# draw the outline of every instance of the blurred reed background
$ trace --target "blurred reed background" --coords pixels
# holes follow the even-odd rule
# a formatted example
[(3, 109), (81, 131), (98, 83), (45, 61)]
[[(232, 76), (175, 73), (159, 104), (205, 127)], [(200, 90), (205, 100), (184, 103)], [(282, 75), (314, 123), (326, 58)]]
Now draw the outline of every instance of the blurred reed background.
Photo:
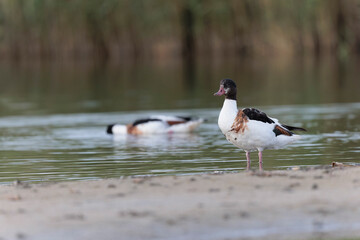
[(219, 58), (256, 55), (265, 56), (279, 55), (290, 56), (297, 55), (314, 56), (331, 55), (343, 57), (354, 54), (360, 54), (360, 0), (354, 0), (231, 0), (174, 0), (61, 0), (0, 0), (0, 58), (19, 61), (29, 59), (49, 60), (92, 59), (99, 61), (127, 61), (140, 58), (161, 60), (177, 57), (191, 58), (196, 57), (212, 57)]

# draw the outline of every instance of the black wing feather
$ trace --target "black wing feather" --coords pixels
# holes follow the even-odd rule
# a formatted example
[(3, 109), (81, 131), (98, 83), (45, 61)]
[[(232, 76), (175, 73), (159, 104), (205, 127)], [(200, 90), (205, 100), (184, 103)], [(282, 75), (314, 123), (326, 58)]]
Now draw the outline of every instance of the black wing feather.
[(271, 119), (263, 112), (254, 108), (244, 108), (243, 111), (247, 117), (251, 120), (262, 121), (260, 122), (269, 123), (273, 123), (275, 122)]
[(155, 121), (162, 121), (162, 120), (154, 118), (147, 118), (145, 119), (139, 119), (135, 121), (132, 125), (133, 126), (134, 126), (148, 122)]
[(187, 122), (193, 120), (192, 117), (176, 116), (177, 117), (182, 119)]

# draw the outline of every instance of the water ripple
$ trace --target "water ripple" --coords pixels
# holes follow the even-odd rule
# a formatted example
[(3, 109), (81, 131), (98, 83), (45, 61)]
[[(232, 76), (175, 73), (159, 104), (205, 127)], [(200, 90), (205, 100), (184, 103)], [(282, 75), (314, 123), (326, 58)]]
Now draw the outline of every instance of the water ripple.
[[(105, 134), (105, 125), (117, 122), (129, 122), (135, 119), (153, 114), (151, 111), (135, 112), (51, 115), (26, 117), (22, 116), (0, 118), (0, 182), (10, 182), (16, 179), (27, 181), (74, 180), (94, 179), (135, 175), (191, 174), (215, 171), (238, 171), (246, 168), (246, 160), (244, 152), (228, 143), (219, 130), (216, 123), (219, 109), (192, 109), (194, 110), (159, 111), (155, 114), (194, 115), (209, 119), (195, 133), (189, 134), (145, 136), (123, 136), (114, 138)], [(264, 161), (265, 169), (273, 169), (286, 168), (290, 166), (301, 166), (329, 164), (333, 161), (359, 163), (360, 141), (360, 102), (351, 104), (284, 106), (265, 107), (261, 108), (271, 116), (275, 116), (281, 121), (293, 125), (298, 125), (309, 129), (298, 142), (282, 150), (270, 150), (264, 152)], [(253, 164), (256, 168), (257, 154), (252, 154)]]

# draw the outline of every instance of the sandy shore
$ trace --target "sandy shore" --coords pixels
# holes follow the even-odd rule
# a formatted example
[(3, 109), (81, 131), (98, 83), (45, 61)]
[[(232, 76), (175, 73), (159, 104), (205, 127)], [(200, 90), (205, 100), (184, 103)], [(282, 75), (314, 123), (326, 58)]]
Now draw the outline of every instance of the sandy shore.
[(343, 168), (302, 171), (274, 171), (261, 174), (248, 172), (213, 175), (179, 176), (114, 179), (94, 181), (30, 184), (0, 185), (0, 240), (17, 239), (132, 239), (187, 239), (191, 240), (232, 239), (336, 239), (360, 237), (360, 168)]

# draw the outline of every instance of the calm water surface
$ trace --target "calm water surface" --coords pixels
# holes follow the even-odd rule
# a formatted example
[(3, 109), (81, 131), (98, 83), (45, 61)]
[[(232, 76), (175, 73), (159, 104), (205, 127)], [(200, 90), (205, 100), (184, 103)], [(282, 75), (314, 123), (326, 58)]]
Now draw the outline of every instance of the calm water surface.
[[(287, 124), (304, 127), (308, 129), (301, 140), (283, 150), (269, 150), (264, 152), (264, 169), (283, 169), (292, 166), (327, 165), (334, 161), (349, 163), (360, 163), (360, 84), (358, 78), (360, 71), (353, 63), (340, 64), (329, 61), (321, 64), (275, 63), (233, 63), (229, 65), (201, 65), (194, 69), (187, 69), (177, 64), (161, 66), (141, 65), (130, 68), (122, 66), (112, 67), (96, 66), (28, 67), (0, 66), (0, 95), (0, 184), (16, 180), (37, 181), (98, 179), (134, 175), (190, 174), (217, 171), (239, 171), (246, 167), (245, 154), (227, 142), (216, 125), (217, 117), (224, 99), (211, 96), (218, 88), (219, 78), (232, 77), (239, 84), (239, 105), (257, 107)], [(117, 122), (125, 123), (154, 114), (166, 114), (199, 116), (209, 119), (194, 134), (114, 137), (105, 134), (106, 125)], [(253, 168), (257, 168), (257, 154), (253, 154)]]

